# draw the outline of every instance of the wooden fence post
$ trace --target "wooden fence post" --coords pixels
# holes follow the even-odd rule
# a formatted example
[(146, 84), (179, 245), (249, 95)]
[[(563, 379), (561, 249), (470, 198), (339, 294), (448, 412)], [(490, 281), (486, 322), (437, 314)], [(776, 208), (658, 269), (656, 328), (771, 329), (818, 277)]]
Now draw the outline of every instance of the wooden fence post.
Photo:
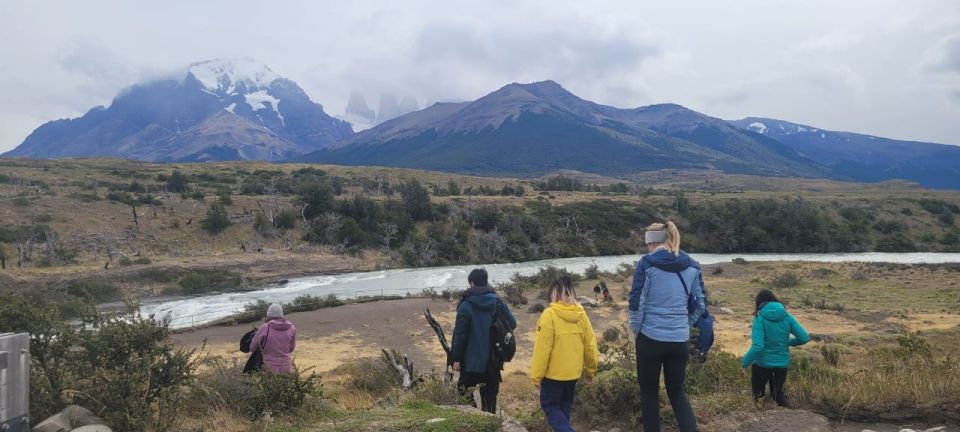
[(0, 335), (0, 431), (7, 432), (29, 432), (29, 381), (30, 371), (29, 334), (23, 333), (18, 334), (4, 333)]

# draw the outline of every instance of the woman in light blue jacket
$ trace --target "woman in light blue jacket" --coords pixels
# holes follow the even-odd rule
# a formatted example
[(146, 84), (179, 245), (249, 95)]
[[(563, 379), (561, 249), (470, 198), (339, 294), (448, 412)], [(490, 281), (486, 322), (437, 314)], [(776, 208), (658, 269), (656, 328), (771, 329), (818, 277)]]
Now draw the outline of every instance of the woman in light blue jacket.
[(636, 337), (637, 373), (640, 386), (643, 427), (644, 432), (660, 432), (659, 384), (661, 369), (664, 375), (667, 393), (681, 432), (697, 432), (697, 423), (684, 388), (685, 371), (689, 355), (688, 346), (691, 327), (706, 310), (700, 265), (680, 249), (680, 235), (674, 223), (669, 222), (650, 225), (645, 234), (645, 240), (649, 253), (643, 257), (637, 265), (629, 298), (628, 316), (631, 328)]

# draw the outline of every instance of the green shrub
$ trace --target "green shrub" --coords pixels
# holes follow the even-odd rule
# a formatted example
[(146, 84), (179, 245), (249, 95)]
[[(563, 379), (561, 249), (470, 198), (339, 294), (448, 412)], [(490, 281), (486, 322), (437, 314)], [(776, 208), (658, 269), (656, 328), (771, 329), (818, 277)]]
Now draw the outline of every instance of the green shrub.
[(390, 390), (400, 388), (402, 384), (401, 378), (397, 372), (392, 366), (387, 364), (385, 359), (381, 357), (380, 359), (365, 358), (346, 363), (338, 366), (334, 372), (337, 376), (341, 376), (345, 377), (345, 383), (353, 389), (367, 391), (377, 395), (383, 395)]
[(592, 385), (582, 385), (577, 388), (574, 406), (575, 412), (574, 417), (587, 423), (598, 424), (604, 424), (614, 422), (623, 422), (635, 427), (640, 424), (641, 416), (639, 393), (635, 370), (618, 368), (601, 372), (596, 376)]
[(254, 396), (251, 405), (245, 410), (252, 418), (256, 418), (267, 412), (276, 413), (290, 413), (300, 408), (308, 397), (322, 397), (322, 388), (320, 382), (320, 376), (313, 373), (306, 374), (295, 369), (291, 374), (275, 374), (268, 372), (262, 372), (254, 375), (252, 382), (252, 392)]
[(735, 264), (742, 265), (747, 264), (747, 260), (741, 257), (735, 257), (737, 258), (733, 258), (732, 262)]
[(902, 233), (898, 233), (893, 235), (887, 235), (880, 238), (876, 243), (874, 249), (879, 252), (908, 252), (915, 251), (916, 247), (912, 241)]
[(118, 260), (118, 264), (125, 267), (133, 264), (133, 262), (130, 258), (123, 256)]
[(949, 246), (954, 245), (960, 244), (960, 237), (957, 233), (953, 232), (947, 232), (938, 240), (941, 244)]
[(172, 174), (166, 179), (166, 186), (167, 190), (176, 193), (183, 193), (187, 192), (188, 188), (188, 179), (182, 172), (178, 170), (174, 170)]
[(822, 356), (826, 362), (830, 365), (835, 367), (838, 366), (840, 361), (843, 350), (843, 346), (836, 344), (827, 344), (822, 346), (820, 351)]
[(241, 276), (231, 271), (223, 269), (197, 269), (189, 272), (180, 277), (177, 282), (183, 295), (197, 294), (221, 290), (234, 290), (239, 288), (244, 284)]
[(596, 279), (600, 277), (599, 267), (595, 264), (592, 264), (586, 268), (583, 275), (585, 279)]
[(955, 219), (953, 215), (953, 213), (944, 211), (946, 212), (941, 213), (939, 217), (938, 218), (939, 221), (944, 224), (949, 226), (953, 226), (955, 223)]
[[(435, 374), (429, 374), (415, 385), (413, 390), (415, 395), (420, 399), (428, 401), (438, 405), (470, 405), (471, 403), (468, 397), (460, 393), (455, 380), (447, 381)], [(394, 371), (394, 376), (399, 375)]]
[(121, 292), (120, 288), (109, 282), (92, 279), (86, 280), (78, 280), (67, 283), (64, 289), (64, 293), (69, 296), (79, 299), (98, 303), (116, 300), (120, 298)]
[(792, 272), (787, 272), (776, 275), (770, 283), (770, 286), (776, 288), (784, 288), (793, 287), (798, 285), (802, 282), (802, 278), (799, 274)]
[(749, 377), (741, 366), (741, 360), (737, 355), (715, 349), (710, 352), (705, 363), (701, 364), (692, 361), (688, 364), (686, 385), (690, 396), (719, 394), (724, 393), (737, 393), (750, 387)]
[(193, 352), (176, 349), (169, 342), (170, 329), (138, 314), (136, 305), (131, 305), (127, 314), (113, 317), (102, 316), (91, 307), (79, 326), (66, 323), (54, 308), (41, 306), (19, 295), (3, 294), (0, 298), (0, 332), (27, 332), (31, 334), (31, 376), (30, 399), (31, 415), (42, 419), (60, 411), (66, 404), (76, 404), (89, 407), (103, 417), (114, 430), (131, 431), (177, 431), (185, 401), (183, 397), (196, 365), (191, 359)]
[(298, 216), (296, 212), (292, 210), (288, 209), (284, 209), (275, 217), (274, 224), (277, 228), (282, 229), (292, 229), (295, 227)]
[(204, 372), (198, 375), (196, 384), (190, 393), (194, 411), (206, 410), (212, 407), (229, 410), (252, 419), (260, 418), (267, 412), (274, 414), (289, 414), (300, 408), (309, 400), (321, 401), (323, 392), (319, 376), (309, 371), (299, 371), (296, 367), (291, 374), (275, 374), (268, 372), (243, 374), (241, 365), (235, 362), (231, 364), (218, 357), (204, 359), (203, 367)]
[[(630, 339), (631, 332), (624, 324), (619, 328), (610, 328), (605, 331), (602, 339), (598, 340), (599, 362), (599, 370), (603, 371), (616, 369), (618, 368), (629, 369), (635, 364), (636, 358), (635, 346)], [(615, 334), (617, 338), (613, 338)]]
[(201, 220), (201, 227), (209, 233), (215, 235), (221, 233), (232, 225), (231, 221), (225, 207), (219, 203), (213, 203), (208, 208), (207, 213), (205, 218)]

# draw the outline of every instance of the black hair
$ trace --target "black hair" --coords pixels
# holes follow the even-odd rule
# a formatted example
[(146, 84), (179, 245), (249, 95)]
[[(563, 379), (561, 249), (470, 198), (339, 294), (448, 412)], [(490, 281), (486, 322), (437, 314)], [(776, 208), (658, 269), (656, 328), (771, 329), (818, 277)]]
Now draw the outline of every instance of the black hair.
[(481, 268), (478, 268), (471, 271), (468, 276), (468, 282), (472, 283), (475, 286), (488, 286), (488, 274), (486, 270)]
[(767, 289), (761, 289), (758, 293), (756, 297), (756, 304), (755, 315), (758, 315), (761, 307), (767, 303), (774, 302), (780, 302), (775, 295), (771, 290)]

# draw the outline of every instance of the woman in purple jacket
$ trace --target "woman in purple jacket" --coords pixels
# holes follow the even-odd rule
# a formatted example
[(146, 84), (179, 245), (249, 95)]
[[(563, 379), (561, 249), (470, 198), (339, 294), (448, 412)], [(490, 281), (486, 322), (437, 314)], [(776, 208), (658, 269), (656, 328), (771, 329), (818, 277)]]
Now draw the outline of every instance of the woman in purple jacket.
[(292, 322), (284, 319), (282, 306), (276, 303), (270, 305), (266, 315), (265, 324), (260, 327), (254, 337), (250, 347), (251, 351), (262, 348), (264, 363), (272, 373), (290, 373), (293, 368), (292, 355), (296, 345), (296, 329)]

